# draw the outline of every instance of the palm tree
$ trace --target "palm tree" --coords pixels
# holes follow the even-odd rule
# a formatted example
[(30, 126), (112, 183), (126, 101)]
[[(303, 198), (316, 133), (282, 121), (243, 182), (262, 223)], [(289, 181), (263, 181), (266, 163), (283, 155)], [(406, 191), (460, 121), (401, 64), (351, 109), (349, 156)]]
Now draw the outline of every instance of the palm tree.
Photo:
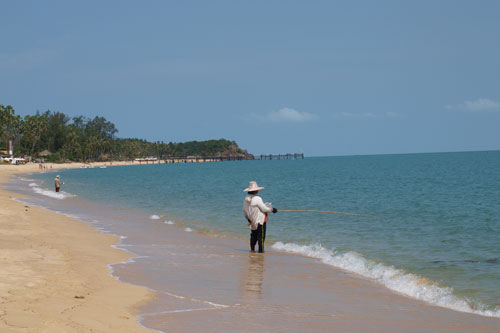
[(46, 115), (41, 115), (37, 112), (35, 116), (26, 115), (22, 124), (22, 128), (23, 138), (29, 142), (27, 143), (31, 143), (30, 154), (32, 156), (34, 155), (36, 146), (40, 139), (42, 135), (48, 128), (48, 123)]
[(15, 115), (15, 111), (11, 105), (4, 106), (0, 104), (0, 137), (5, 143), (7, 145), (9, 141), (15, 139), (18, 132), (21, 124), (21, 120), (19, 115)]

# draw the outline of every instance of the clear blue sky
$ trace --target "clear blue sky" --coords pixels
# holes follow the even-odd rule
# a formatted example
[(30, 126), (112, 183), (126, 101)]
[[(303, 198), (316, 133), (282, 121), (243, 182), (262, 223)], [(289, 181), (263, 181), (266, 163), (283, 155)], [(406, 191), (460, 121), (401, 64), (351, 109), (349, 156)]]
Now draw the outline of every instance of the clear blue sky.
[(281, 153), (302, 151), (309, 156), (479, 150), (500, 150), (500, 1), (268, 1), (1, 1), (0, 9), (0, 104), (11, 104), (22, 116), (49, 109), (70, 115), (103, 116), (117, 125), (119, 137), (138, 137), (150, 140), (181, 141), (227, 138), (254, 153)]

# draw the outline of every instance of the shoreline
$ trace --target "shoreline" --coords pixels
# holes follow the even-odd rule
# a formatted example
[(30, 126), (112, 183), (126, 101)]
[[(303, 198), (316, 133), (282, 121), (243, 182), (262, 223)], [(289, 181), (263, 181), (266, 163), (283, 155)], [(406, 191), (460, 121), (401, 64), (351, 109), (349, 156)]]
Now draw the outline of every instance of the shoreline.
[[(56, 165), (51, 169), (40, 170), (37, 164), (17, 165), (0, 165), (0, 245), (0, 274), (3, 278), (0, 284), (0, 331), (89, 331), (152, 332), (140, 324), (138, 308), (155, 297), (155, 293), (145, 288), (120, 281), (111, 274), (110, 265), (130, 260), (134, 255), (114, 246), (119, 244), (119, 236), (105, 234), (85, 223), (40, 207), (26, 205), (13, 199), (22, 195), (5, 190), (3, 185), (15, 174), (34, 173), (41, 171), (81, 167), (80, 163)], [(125, 162), (113, 165), (127, 165)]]
[[(116, 271), (122, 280), (137, 284), (150, 286), (159, 293), (157, 298), (143, 307), (142, 321), (147, 327), (170, 332), (197, 332), (202, 326), (206, 332), (233, 331), (273, 330), (298, 332), (315, 331), (399, 332), (403, 330), (411, 332), (433, 331), (448, 332), (500, 332), (500, 319), (462, 312), (435, 305), (395, 292), (370, 279), (322, 263), (318, 259), (276, 250), (272, 247), (263, 255), (248, 252), (247, 243), (240, 240), (188, 232), (170, 225), (167, 238), (161, 234), (162, 222), (141, 226), (141, 231), (152, 236), (151, 243), (162, 252), (160, 260), (146, 252), (146, 257), (128, 266), (116, 266)], [(127, 237), (127, 246), (144, 244)], [(150, 267), (155, 267), (155, 274), (140, 273), (147, 272)], [(168, 280), (167, 285), (161, 285), (164, 280)], [(259, 318), (258, 323), (251, 318)]]
[[(323, 330), (334, 327), (341, 330), (357, 329), (363, 331), (399, 331), (398, 328), (413, 331), (431, 330), (448, 331), (470, 331), (493, 332), (500, 331), (500, 323), (498, 319), (460, 312), (440, 307), (399, 294), (362, 277), (325, 265), (310, 257), (270, 250), (265, 256), (249, 255), (243, 248), (247, 244), (233, 239), (215, 239), (210, 236), (184, 232), (171, 227), (168, 238), (155, 240), (155, 246), (164, 246), (169, 249), (176, 249), (188, 245), (190, 253), (193, 249), (200, 249), (200, 254), (224, 258), (212, 263), (217, 267), (223, 266), (222, 272), (212, 272), (208, 269), (195, 268), (193, 276), (202, 275), (203, 279), (193, 283), (189, 264), (185, 266), (186, 271), (176, 271), (171, 267), (163, 268), (168, 272), (167, 276), (173, 280), (168, 283), (168, 289), (163, 291), (151, 286), (151, 277), (139, 272), (147, 272), (142, 268), (152, 266), (149, 262), (134, 262), (121, 265), (122, 260), (110, 265), (120, 280), (157, 291), (157, 298), (142, 301), (139, 317), (144, 324), (155, 329), (167, 330), (164, 323), (168, 322), (168, 331), (195, 331), (201, 327), (213, 332), (229, 328), (242, 331), (238, 323), (245, 323), (249, 331), (254, 323), (245, 318), (245, 313), (263, 315), (264, 328), (295, 328), (292, 323), (299, 319), (299, 324), (309, 323), (302, 329)], [(262, 303), (273, 311), (271, 319), (254, 307), (254, 303)], [(306, 307), (291, 295), (298, 290), (309, 302)], [(298, 313), (309, 311), (311, 307), (318, 308), (309, 317), (297, 318)], [(207, 290), (219, 288), (230, 295), (214, 294)], [(161, 263), (187, 264), (182, 261), (176, 261), (175, 256)], [(152, 226), (153, 232), (165, 226), (161, 220)], [(248, 280), (244, 273), (257, 274), (258, 281)], [(233, 289), (229, 292), (219, 284), (224, 280)], [(274, 302), (291, 309), (287, 312), (275, 307)], [(197, 309), (200, 300), (209, 307)], [(271, 300), (272, 290), (282, 290)], [(204, 261), (194, 263), (194, 267), (208, 264)], [(212, 307), (211, 303), (223, 304), (220, 308)], [(203, 326), (208, 320), (212, 323), (210, 327)], [(177, 256), (185, 256), (187, 253), (177, 252)], [(229, 284), (239, 280), (239, 286)], [(330, 312), (331, 318), (321, 318)], [(337, 303), (340, 299), (342, 304), (326, 304), (330, 302)], [(228, 327), (212, 319), (217, 318)], [(281, 285), (284, 280), (287, 286)], [(121, 246), (115, 241), (115, 246)]]

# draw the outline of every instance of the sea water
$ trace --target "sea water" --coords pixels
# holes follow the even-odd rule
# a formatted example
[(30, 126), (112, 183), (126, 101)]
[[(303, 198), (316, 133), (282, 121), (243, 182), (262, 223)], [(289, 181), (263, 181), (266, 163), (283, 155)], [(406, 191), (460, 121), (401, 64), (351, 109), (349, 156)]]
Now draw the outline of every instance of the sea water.
[[(68, 211), (78, 217), (96, 222), (107, 220), (109, 225), (100, 225), (104, 230), (112, 224), (114, 232), (120, 233), (120, 222), (123, 227), (156, 221), (190, 232), (206, 233), (238, 239), (246, 243), (249, 231), (242, 213), (244, 190), (253, 179), (266, 188), (258, 193), (279, 210), (316, 210), (366, 214), (372, 217), (335, 214), (279, 212), (270, 216), (266, 243), (276, 251), (286, 251), (318, 259), (324, 264), (331, 265), (373, 280), (396, 292), (447, 308), (500, 318), (500, 151), (483, 152), (326, 157), (285, 160), (243, 161), (200, 163), (163, 164), (58, 171), (64, 183), (62, 193), (57, 194), (52, 191), (54, 173), (33, 174), (20, 180), (27, 191), (45, 198), (41, 206), (74, 207)], [(93, 202), (92, 210), (85, 210), (85, 204), (74, 205), (84, 201)]]

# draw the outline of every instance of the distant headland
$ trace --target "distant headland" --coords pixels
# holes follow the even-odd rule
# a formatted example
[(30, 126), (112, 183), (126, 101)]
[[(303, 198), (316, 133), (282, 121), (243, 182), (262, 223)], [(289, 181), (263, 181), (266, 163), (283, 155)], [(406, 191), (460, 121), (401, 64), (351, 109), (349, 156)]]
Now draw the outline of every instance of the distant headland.
[(202, 141), (174, 142), (167, 143), (162, 141), (152, 142), (137, 138), (120, 138), (116, 137), (118, 130), (113, 123), (102, 117), (97, 116), (92, 119), (83, 116), (71, 117), (63, 113), (48, 110), (42, 113), (37, 111), (35, 115), (27, 115), (23, 118), (16, 114), (13, 106), (0, 104), (0, 155), (21, 157), (31, 161), (63, 162), (72, 161), (86, 162), (91, 161), (119, 161), (141, 159), (153, 156), (164, 158), (190, 157), (199, 158), (207, 156), (243, 160), (254, 159), (254, 156), (238, 146), (237, 142), (224, 139)]

